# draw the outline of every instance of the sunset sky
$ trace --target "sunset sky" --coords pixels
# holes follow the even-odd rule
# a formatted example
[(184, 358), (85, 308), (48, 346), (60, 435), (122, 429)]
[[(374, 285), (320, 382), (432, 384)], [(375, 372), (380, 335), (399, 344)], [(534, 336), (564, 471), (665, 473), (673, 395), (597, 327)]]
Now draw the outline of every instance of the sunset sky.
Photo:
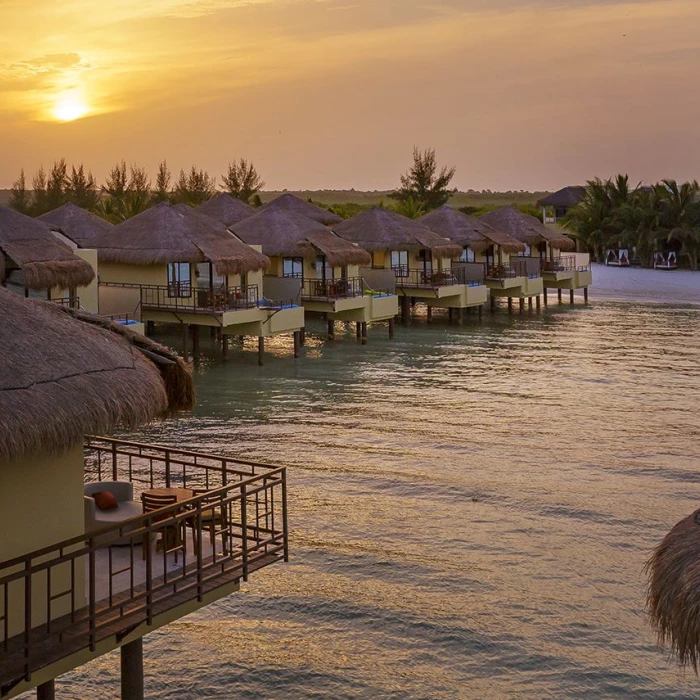
[(0, 54), (0, 187), (8, 187), (23, 167), (28, 174), (62, 156), (70, 163), (84, 163), (101, 180), (111, 164), (121, 159), (147, 166), (151, 174), (164, 157), (174, 171), (195, 164), (218, 176), (232, 158), (251, 158), (271, 189), (320, 188), (389, 189), (410, 164), (412, 147), (435, 147), (440, 162), (457, 165), (456, 185), (463, 189), (551, 189), (622, 171), (637, 180), (700, 178), (700, 1), (689, 0), (291, 0), (0, 0), (4, 28)]

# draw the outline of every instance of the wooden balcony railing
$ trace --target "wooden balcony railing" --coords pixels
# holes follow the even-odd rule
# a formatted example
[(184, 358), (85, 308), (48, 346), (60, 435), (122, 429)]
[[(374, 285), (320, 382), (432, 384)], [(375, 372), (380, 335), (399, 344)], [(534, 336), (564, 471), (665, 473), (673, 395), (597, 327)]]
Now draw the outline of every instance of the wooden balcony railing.
[(486, 263), (486, 279), (499, 280), (514, 278), (519, 277), (524, 277), (533, 279), (541, 276), (541, 267), (539, 258), (526, 257), (512, 259), (507, 263)]
[(74, 309), (80, 309), (80, 299), (76, 296), (74, 297), (68, 297), (52, 298), (51, 301), (59, 305)]
[[(288, 559), (286, 468), (201, 453), (91, 436), (86, 442), (86, 479), (131, 480), (136, 490), (158, 487), (203, 487), (206, 491), (176, 504), (78, 536), (0, 563), (0, 698), (44, 667), (80, 651), (95, 651), (98, 643), (111, 638), (118, 641), (142, 624), (151, 625), (158, 616), (190, 601), (203, 601), (205, 595), (234, 582), (265, 566)], [(149, 543), (161, 540), (162, 552)]]
[(115, 287), (139, 290), (140, 299), (139, 304), (142, 309), (162, 310), (166, 311), (196, 313), (217, 314), (229, 311), (253, 308), (259, 306), (259, 293), (257, 285), (248, 285), (244, 287), (221, 286), (213, 289), (207, 288), (200, 288), (182, 284), (162, 285), (142, 285), (127, 283), (113, 283), (99, 283), (104, 287)]
[(363, 280), (359, 277), (351, 278), (329, 280), (304, 279), (302, 283), (302, 299), (311, 300), (333, 300), (345, 298), (353, 298), (363, 295)]
[(573, 272), (577, 269), (575, 256), (562, 256), (552, 259), (545, 259), (541, 260), (541, 268), (542, 272)]
[(452, 270), (436, 271), (428, 271), (413, 269), (409, 269), (404, 266), (396, 266), (393, 268), (396, 278), (396, 285), (400, 287), (423, 288), (434, 288), (460, 284)]

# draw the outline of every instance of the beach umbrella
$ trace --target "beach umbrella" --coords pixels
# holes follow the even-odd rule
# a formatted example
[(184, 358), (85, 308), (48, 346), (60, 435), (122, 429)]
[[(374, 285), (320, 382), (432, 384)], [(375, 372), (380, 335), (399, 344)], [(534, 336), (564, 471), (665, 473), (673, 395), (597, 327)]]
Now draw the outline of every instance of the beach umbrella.
[(682, 666), (692, 666), (697, 675), (700, 658), (700, 509), (675, 525), (656, 548), (646, 566), (648, 581), (647, 610), (651, 623), (658, 633), (659, 643), (663, 645), (668, 644)]

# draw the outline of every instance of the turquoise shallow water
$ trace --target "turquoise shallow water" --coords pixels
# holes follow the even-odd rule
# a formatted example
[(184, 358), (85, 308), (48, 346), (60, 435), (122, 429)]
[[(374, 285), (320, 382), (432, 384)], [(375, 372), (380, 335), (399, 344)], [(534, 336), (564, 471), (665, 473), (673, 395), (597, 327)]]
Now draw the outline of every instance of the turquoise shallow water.
[[(206, 357), (197, 370), (199, 402), (194, 416), (148, 428), (139, 438), (289, 464), (292, 562), (257, 573), (237, 594), (149, 636), (146, 641), (148, 698), (570, 698), (593, 697), (682, 698), (700, 695), (700, 681), (677, 670), (645, 622), (642, 567), (652, 547), (674, 523), (697, 507), (700, 494), (700, 372), (700, 309), (610, 302), (511, 317), (504, 313), (459, 327), (448, 327), (443, 319), (398, 329), (395, 342), (388, 341), (385, 328), (370, 328), (370, 344), (358, 347), (351, 329), (331, 346), (312, 334), (303, 359), (293, 361), (289, 338), (272, 342), (266, 366), (258, 369), (253, 345), (232, 353), (228, 362)], [(118, 697), (119, 656), (113, 653), (65, 677), (58, 685), (61, 698)]]

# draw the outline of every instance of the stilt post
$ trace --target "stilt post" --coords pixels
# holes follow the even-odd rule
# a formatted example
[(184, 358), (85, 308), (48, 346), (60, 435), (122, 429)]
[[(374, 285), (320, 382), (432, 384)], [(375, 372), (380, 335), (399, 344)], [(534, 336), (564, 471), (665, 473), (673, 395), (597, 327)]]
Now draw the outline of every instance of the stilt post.
[(547, 289), (546, 286), (543, 290), (543, 302), (545, 307), (547, 307), (548, 303)]
[(192, 342), (192, 354), (195, 359), (199, 359), (200, 353), (200, 328), (197, 324), (192, 324), (191, 328)]
[(263, 367), (264, 361), (265, 338), (262, 336), (258, 336), (258, 365)]
[(360, 322), (356, 322), (356, 338), (360, 343), (362, 338), (362, 333), (361, 324)]
[(305, 346), (305, 327), (302, 327), (299, 332), (299, 341), (301, 346)]
[(508, 297), (508, 312), (511, 313), (513, 312), (513, 297)]
[(583, 289), (584, 297), (584, 302), (587, 303), (588, 303), (588, 287), (584, 287)]
[(143, 644), (141, 637), (121, 647), (121, 700), (144, 700), (143, 661)]
[(55, 700), (55, 683), (54, 678), (37, 686), (36, 693), (37, 700)]
[(392, 340), (394, 339), (395, 327), (395, 322), (393, 318), (389, 318), (388, 325), (389, 339)]
[(483, 319), (484, 306), (483, 304), (478, 306), (478, 313), (479, 321), (482, 321)]
[(522, 296), (519, 300), (519, 312), (521, 315), (524, 311), (525, 303), (525, 298), (523, 297)]
[(299, 357), (300, 351), (300, 335), (301, 331), (294, 331), (293, 335), (294, 357), (295, 359)]
[(541, 302), (539, 294), (536, 298), (536, 310), (539, 312), (541, 308)]
[(427, 323), (431, 323), (432, 321), (432, 308), (433, 307), (429, 306), (427, 308)]
[(574, 301), (574, 291), (572, 288), (570, 291), (570, 303), (572, 306), (575, 302)]
[(528, 306), (529, 310), (532, 310), (533, 308), (533, 297), (531, 296), (529, 297), (528, 298)]
[(558, 301), (561, 305), (562, 299), (562, 290), (560, 289), (557, 290)]
[(495, 298), (494, 296), (490, 296), (490, 312), (493, 313), (495, 312)]
[(362, 322), (361, 327), (361, 344), (363, 345), (367, 344), (368, 340), (367, 333), (367, 322)]
[(222, 333), (222, 342), (221, 340), (222, 355), (223, 359), (227, 359), (228, 355), (228, 335)]
[(335, 338), (334, 331), (334, 322), (331, 318), (327, 322), (327, 330), (328, 340), (332, 342)]

